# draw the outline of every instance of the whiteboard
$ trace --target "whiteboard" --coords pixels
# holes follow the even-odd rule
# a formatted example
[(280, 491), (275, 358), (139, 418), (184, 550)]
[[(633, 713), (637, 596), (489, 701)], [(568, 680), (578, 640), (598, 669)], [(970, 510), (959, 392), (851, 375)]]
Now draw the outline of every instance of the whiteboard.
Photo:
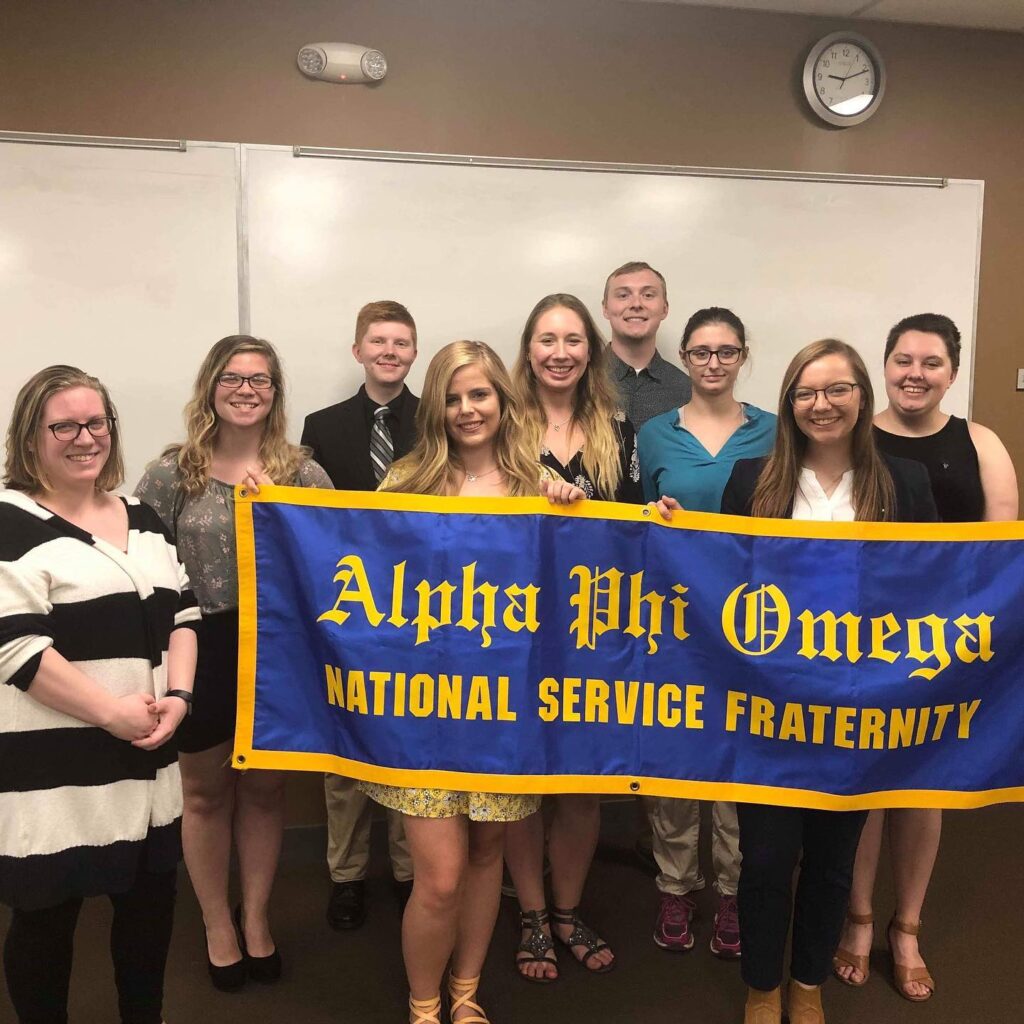
[(484, 339), (511, 363), (526, 316), (539, 298), (554, 291), (573, 292), (584, 301), (604, 330), (600, 299), (608, 272), (629, 260), (646, 260), (666, 276), (671, 313), (658, 334), (661, 353), (674, 362), (682, 329), (691, 312), (709, 305), (729, 306), (745, 321), (753, 358), (740, 376), (740, 398), (774, 410), (782, 373), (790, 357), (811, 340), (833, 335), (857, 346), (872, 372), (879, 408), (885, 405), (881, 357), (888, 328), (908, 314), (934, 310), (951, 316), (963, 332), (962, 373), (945, 402), (951, 412), (968, 415), (984, 183), (953, 180), (944, 188), (838, 182), (766, 180), (364, 159), (297, 158), (289, 148), (245, 147), (252, 329), (280, 346), (290, 374), (293, 430), (300, 429), (302, 415), (353, 394), (363, 377), (350, 352), (356, 312), (367, 301), (389, 297), (407, 304), (417, 322), (421, 352), (408, 381), (418, 391), (431, 353), (458, 337)]
[(200, 360), (216, 339), (238, 331), (239, 276), (236, 224), (238, 147), (190, 144), (185, 151), (101, 148), (4, 142), (0, 144), (0, 326), (3, 350), (0, 397), (4, 433), (17, 390), (34, 373), (50, 363), (71, 363), (99, 377), (109, 387), (118, 410), (125, 447), (128, 488), (133, 488), (145, 466), (166, 444), (183, 436), (182, 411)]
[(601, 294), (606, 273), (626, 260), (645, 259), (667, 276), (671, 314), (659, 334), (662, 354), (674, 361), (681, 329), (692, 310), (711, 304), (730, 306), (747, 323), (753, 358), (740, 377), (740, 396), (772, 410), (784, 364), (804, 343), (824, 335), (839, 336), (861, 349), (881, 390), (881, 350), (889, 326), (907, 313), (934, 310), (953, 316), (964, 335), (963, 370), (946, 403), (961, 416), (969, 410), (983, 183), (953, 180), (946, 188), (731, 178), (384, 160), (295, 158), (290, 148), (190, 142), (184, 152), (0, 141), (0, 325), (4, 358), (0, 384), (0, 410), (5, 425), (18, 387), (41, 366), (66, 361), (97, 375), (110, 386), (120, 414), (129, 488), (165, 444), (183, 437), (182, 412), (200, 361), (216, 339), (248, 328), (278, 345), (288, 374), (290, 433), (297, 440), (305, 414), (353, 394), (363, 377), (350, 352), (356, 310), (368, 300), (393, 297), (409, 306), (419, 325), (420, 355), (409, 381), (418, 392), (430, 354), (454, 338), (483, 338), (511, 363), (525, 318), (537, 299), (553, 291), (572, 291), (585, 301), (602, 327)]

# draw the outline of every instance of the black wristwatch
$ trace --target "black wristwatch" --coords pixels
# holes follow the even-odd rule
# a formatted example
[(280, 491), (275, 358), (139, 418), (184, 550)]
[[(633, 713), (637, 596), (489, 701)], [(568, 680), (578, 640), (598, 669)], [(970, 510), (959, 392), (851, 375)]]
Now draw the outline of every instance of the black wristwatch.
[(192, 713), (192, 708), (193, 696), (191, 692), (181, 689), (170, 689), (163, 695), (166, 697), (176, 697), (182, 699), (186, 705), (186, 717)]

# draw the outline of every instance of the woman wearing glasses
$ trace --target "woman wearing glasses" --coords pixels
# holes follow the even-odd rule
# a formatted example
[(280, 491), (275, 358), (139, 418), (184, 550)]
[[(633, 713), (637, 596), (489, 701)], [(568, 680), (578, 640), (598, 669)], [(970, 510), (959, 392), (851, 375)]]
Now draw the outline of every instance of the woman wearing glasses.
[[(875, 418), (875, 441), (882, 451), (925, 464), (940, 518), (947, 522), (1016, 520), (1018, 513), (1018, 490), (1013, 464), (1000, 439), (988, 428), (943, 412), (939, 404), (957, 377), (960, 358), (960, 332), (951, 319), (940, 314), (925, 313), (903, 319), (890, 330), (883, 354), (888, 407)], [(943, 812), (936, 809), (895, 809), (871, 811), (860, 841), (847, 920), (834, 964), (837, 977), (855, 987), (867, 982), (873, 930), (872, 898), (883, 833), (887, 828), (896, 902), (893, 915), (887, 929), (897, 990), (910, 1001), (927, 1001), (936, 986), (921, 956), (917, 938), (923, 905), (938, 849)]]
[[(729, 514), (825, 521), (936, 521), (937, 515), (924, 466), (878, 453), (872, 431), (873, 393), (864, 363), (852, 346), (830, 339), (806, 345), (792, 360), (783, 379), (775, 444), (767, 459), (738, 461), (723, 494), (722, 511)], [(780, 1024), (784, 949), (791, 915), (794, 921), (788, 1004), (790, 1024), (823, 1024), (820, 987), (829, 974), (849, 898), (854, 859), (866, 812), (839, 812), (748, 804), (737, 806), (742, 860), (738, 891), (742, 946), (741, 974), (749, 989), (744, 1024)], [(798, 862), (802, 865), (795, 901), (791, 894), (792, 876)]]
[[(679, 355), (692, 381), (692, 398), (686, 406), (653, 418), (640, 431), (638, 443), (645, 500), (658, 503), (659, 510), (667, 519), (672, 509), (718, 513), (724, 488), (737, 459), (763, 456), (771, 450), (776, 424), (776, 416), (734, 398), (737, 377), (749, 354), (743, 322), (729, 309), (713, 307), (694, 312), (684, 328)], [(646, 800), (653, 836), (653, 852), (660, 869), (657, 880), (660, 902), (653, 939), (662, 949), (688, 951), (695, 943), (690, 924), (697, 905), (688, 894), (705, 886), (698, 862), (700, 801), (656, 797)], [(713, 805), (711, 850), (718, 901), (710, 944), (711, 953), (727, 960), (741, 956), (736, 904), (739, 869), (739, 843), (735, 804), (719, 801)]]
[[(633, 426), (617, 411), (617, 398), (605, 370), (605, 345), (588, 310), (576, 296), (554, 293), (541, 299), (530, 313), (521, 336), (520, 352), (511, 376), (523, 406), (527, 447), (555, 477), (579, 488), (591, 499), (640, 503), (641, 492)], [(505, 855), (520, 907), (522, 939), (516, 954), (516, 966), (524, 980), (540, 983), (552, 982), (559, 976), (552, 935), (591, 973), (607, 973), (615, 961), (610, 947), (578, 916), (578, 906), (597, 842), (600, 825), (600, 804), (597, 795), (569, 794), (551, 797), (552, 813), (548, 842), (553, 906), (548, 914), (543, 878), (544, 826), (540, 811), (508, 826)]]
[[(284, 379), (277, 353), (268, 342), (244, 335), (226, 337), (215, 344), (201, 365), (186, 412), (186, 440), (168, 448), (160, 459), (149, 466), (135, 493), (155, 508), (174, 537), (203, 611), (193, 712), (179, 731), (184, 798), (183, 839), (185, 860), (204, 917), (209, 975), (215, 987), (227, 991), (239, 989), (247, 978), (270, 983), (281, 975), (281, 961), (270, 932), (267, 909), (279, 854), (283, 825), (283, 774), (269, 771), (239, 772), (229, 766), (236, 705), (238, 605), (233, 496), (236, 483), (258, 490), (259, 485), (272, 483), (331, 488), (327, 474), (299, 448), (286, 440)], [(237, 848), (242, 900), (232, 917), (228, 897), (228, 873), (232, 838)]]
[(173, 736), (191, 700), (199, 609), (161, 521), (147, 505), (112, 492), (123, 480), (123, 463), (115, 410), (103, 383), (76, 368), (58, 364), (35, 374), (17, 394), (7, 435), (5, 490), (0, 495), (0, 685), (0, 792), (0, 901), (13, 908), (4, 950), (6, 985), (19, 1022), (66, 1022), (75, 926), (84, 897), (107, 894), (113, 905), (110, 945), (122, 1019), (127, 1024), (160, 1024), (165, 963), (171, 935), (180, 844), (181, 786)]

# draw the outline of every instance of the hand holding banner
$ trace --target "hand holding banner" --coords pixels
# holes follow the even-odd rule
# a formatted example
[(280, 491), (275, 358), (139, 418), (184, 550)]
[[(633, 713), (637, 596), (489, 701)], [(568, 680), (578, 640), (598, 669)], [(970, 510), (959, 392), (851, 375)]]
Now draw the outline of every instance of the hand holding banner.
[(236, 501), (241, 600), (239, 706), (234, 765), (328, 771), (386, 784), (517, 793), (594, 792), (696, 797), (835, 809), (902, 806), (967, 807), (1024, 798), (1024, 701), (1018, 691), (1024, 647), (1024, 524), (833, 524), (678, 513), (670, 525), (633, 506), (593, 502), (558, 511), (539, 499), (461, 499), (268, 487)]

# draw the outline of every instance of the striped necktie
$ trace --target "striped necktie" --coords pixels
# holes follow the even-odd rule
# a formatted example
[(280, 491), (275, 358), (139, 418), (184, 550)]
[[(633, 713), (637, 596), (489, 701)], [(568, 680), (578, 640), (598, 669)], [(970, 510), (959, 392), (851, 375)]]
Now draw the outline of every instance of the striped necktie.
[(385, 419), (391, 410), (386, 406), (381, 406), (375, 410), (373, 424), (370, 437), (370, 456), (375, 479), (378, 485), (386, 474), (394, 458), (394, 450), (393, 441)]

